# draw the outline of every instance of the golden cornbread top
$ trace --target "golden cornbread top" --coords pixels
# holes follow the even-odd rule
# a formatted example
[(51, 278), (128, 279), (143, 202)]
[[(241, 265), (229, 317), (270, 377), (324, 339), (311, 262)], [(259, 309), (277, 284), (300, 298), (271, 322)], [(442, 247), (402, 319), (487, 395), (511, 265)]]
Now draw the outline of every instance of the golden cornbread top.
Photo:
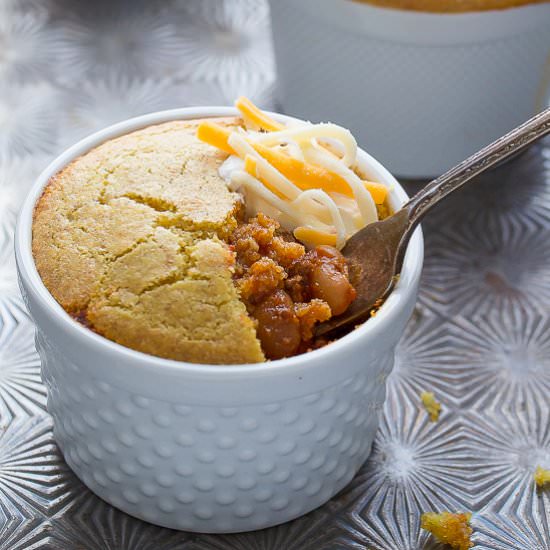
[[(33, 252), (37, 268), (46, 286), (63, 308), (105, 337), (134, 349), (162, 357), (201, 363), (245, 363), (265, 360), (254, 327), (232, 281), (234, 257), (223, 240), (236, 227), (238, 213), (242, 207), (240, 195), (229, 191), (217, 171), (227, 155), (196, 139), (195, 133), (198, 121), (175, 121), (146, 128), (106, 142), (77, 159), (52, 178), (36, 206), (33, 227)], [(237, 119), (218, 119), (222, 125), (237, 125)]]
[(499, 10), (528, 5), (547, 2), (550, 0), (354, 0), (354, 1), (372, 4), (381, 7), (405, 10), (411, 10), (442, 13), (455, 13), (477, 11)]

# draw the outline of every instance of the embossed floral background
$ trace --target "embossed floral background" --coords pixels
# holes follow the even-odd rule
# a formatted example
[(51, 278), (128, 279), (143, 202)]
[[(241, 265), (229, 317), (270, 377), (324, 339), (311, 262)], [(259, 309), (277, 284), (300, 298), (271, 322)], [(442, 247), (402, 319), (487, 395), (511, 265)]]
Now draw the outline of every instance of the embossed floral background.
[[(33, 179), (52, 157), (80, 137), (118, 120), (155, 110), (188, 105), (226, 104), (243, 92), (264, 107), (274, 107), (275, 72), (271, 49), (268, 8), (264, 0), (132, 0), (79, 2), (68, 0), (0, 0), (0, 549), (205, 550), (355, 549), (408, 550), (441, 548), (418, 526), (423, 510), (472, 510), (476, 550), (550, 550), (550, 494), (535, 491), (531, 475), (536, 465), (550, 466), (550, 143), (538, 144), (509, 164), (500, 167), (434, 213), (425, 223), (426, 259), (419, 304), (396, 354), (396, 369), (388, 381), (389, 394), (372, 456), (345, 491), (321, 508), (286, 525), (254, 533), (223, 536), (196, 535), (165, 530), (128, 517), (89, 493), (67, 468), (54, 443), (34, 343), (34, 332), (17, 289), (12, 247), (16, 213)], [(420, 391), (433, 390), (444, 406), (439, 423), (431, 423), (417, 401)]]

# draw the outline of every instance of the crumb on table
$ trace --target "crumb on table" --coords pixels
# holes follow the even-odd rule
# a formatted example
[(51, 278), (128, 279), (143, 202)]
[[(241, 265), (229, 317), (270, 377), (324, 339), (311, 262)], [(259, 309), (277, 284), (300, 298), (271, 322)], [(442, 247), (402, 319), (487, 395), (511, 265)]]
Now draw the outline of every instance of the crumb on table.
[(534, 479), (537, 487), (542, 488), (546, 485), (550, 485), (550, 470), (545, 469), (538, 465), (534, 474)]
[(422, 514), (421, 519), (421, 528), (430, 532), (439, 541), (448, 545), (455, 550), (467, 550), (473, 546), (473, 544), (470, 539), (472, 532), (469, 522), (471, 517), (471, 513), (452, 513), (444, 511), (440, 513), (430, 512)]
[(423, 391), (420, 396), (423, 405), (425, 409), (428, 413), (431, 421), (435, 422), (439, 419), (439, 415), (441, 410), (441, 404), (436, 400), (433, 392)]

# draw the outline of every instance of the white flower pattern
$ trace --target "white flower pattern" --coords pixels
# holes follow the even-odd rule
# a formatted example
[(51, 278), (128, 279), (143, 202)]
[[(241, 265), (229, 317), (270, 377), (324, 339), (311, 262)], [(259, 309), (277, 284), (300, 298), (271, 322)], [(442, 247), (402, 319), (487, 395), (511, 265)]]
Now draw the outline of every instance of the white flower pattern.
[(84, 2), (67, 6), (58, 19), (57, 24), (62, 47), (59, 56), (62, 67), (60, 78), (70, 86), (74, 86), (74, 79), (88, 78), (91, 80), (103, 76), (106, 71), (144, 78), (154, 76), (162, 78), (172, 76), (179, 65), (182, 45), (180, 39), (180, 30), (166, 4), (155, 0), (149, 2), (145, 0), (121, 0), (117, 2)]
[(13, 158), (47, 154), (52, 155), (59, 151), (58, 139), (61, 108), (59, 90), (47, 82), (41, 81), (19, 85), (12, 83), (0, 88), (0, 126), (2, 130), (0, 134), (0, 162), (6, 162)]
[(267, 5), (253, 0), (234, 0), (227, 2), (216, 0), (185, 0), (181, 3), (185, 16), (185, 27), (182, 33), (183, 38), (182, 57), (182, 73), (194, 80), (220, 81), (225, 85), (238, 89), (246, 85), (248, 79), (255, 76), (270, 84), (274, 78), (274, 71)]
[(47, 29), (47, 18), (44, 13), (29, 11), (24, 13), (15, 13), (9, 16), (2, 17), (0, 11), (0, 43), (1, 47), (0, 60), (0, 81), (4, 82), (33, 80), (46, 78), (55, 72), (56, 68), (55, 60), (57, 51), (57, 36)]

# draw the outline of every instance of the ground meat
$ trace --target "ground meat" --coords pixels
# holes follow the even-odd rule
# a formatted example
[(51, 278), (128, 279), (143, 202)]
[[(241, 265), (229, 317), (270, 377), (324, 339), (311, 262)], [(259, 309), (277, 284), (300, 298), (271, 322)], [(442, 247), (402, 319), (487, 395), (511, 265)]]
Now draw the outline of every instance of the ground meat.
[(313, 331), (316, 324), (344, 312), (355, 297), (355, 291), (349, 281), (346, 261), (339, 251), (329, 246), (321, 246), (306, 252), (304, 246), (297, 242), (292, 235), (282, 230), (276, 221), (260, 213), (256, 217), (239, 225), (229, 240), (236, 254), (235, 282), (251, 316), (257, 320), (257, 334), (267, 359), (276, 359), (289, 356), (318, 347), (325, 342), (315, 342)]
[(294, 303), (294, 310), (300, 323), (300, 332), (302, 341), (309, 342), (313, 339), (313, 327), (319, 322), (326, 321), (332, 317), (331, 309), (327, 302), (319, 299), (314, 299), (306, 303)]
[(242, 298), (252, 304), (257, 304), (280, 288), (286, 276), (285, 269), (269, 257), (261, 257), (242, 272), (244, 273), (238, 284)]

